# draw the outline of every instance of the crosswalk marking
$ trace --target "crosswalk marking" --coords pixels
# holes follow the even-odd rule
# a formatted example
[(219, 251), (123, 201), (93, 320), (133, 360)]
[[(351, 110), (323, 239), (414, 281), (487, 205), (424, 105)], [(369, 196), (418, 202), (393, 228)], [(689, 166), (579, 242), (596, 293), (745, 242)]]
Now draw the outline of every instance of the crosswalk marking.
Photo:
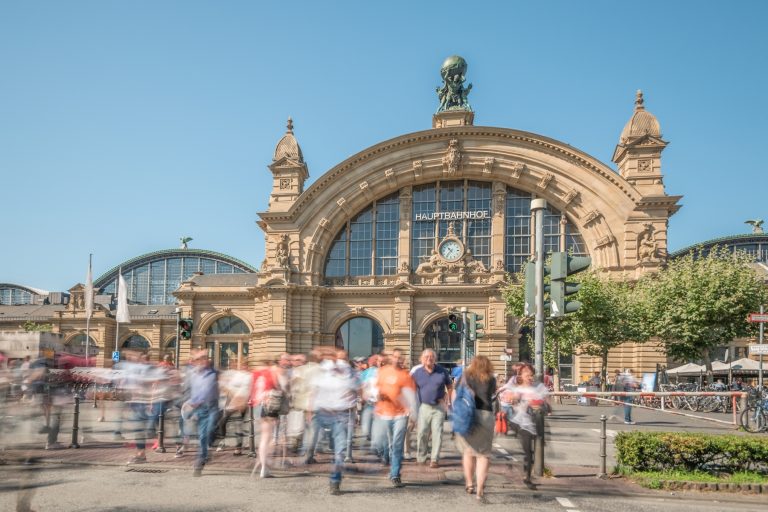
[[(611, 437), (612, 438), (616, 436), (617, 432), (618, 431), (610, 430), (606, 430), (606, 433), (607, 437)], [(593, 431), (599, 434), (601, 432), (600, 429), (590, 429)]]
[(556, 499), (561, 506), (567, 509), (573, 509), (576, 507), (575, 506), (569, 499), (561, 497), (556, 497)]

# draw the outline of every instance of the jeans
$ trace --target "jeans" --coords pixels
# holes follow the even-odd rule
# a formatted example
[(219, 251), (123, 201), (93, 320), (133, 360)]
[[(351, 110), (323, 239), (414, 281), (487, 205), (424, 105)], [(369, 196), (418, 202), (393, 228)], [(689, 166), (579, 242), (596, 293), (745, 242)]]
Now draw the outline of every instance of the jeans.
[(334, 483), (340, 483), (342, 479), (342, 473), (348, 428), (349, 418), (349, 411), (318, 411), (314, 413), (312, 420), (312, 430), (319, 433), (325, 429), (330, 429), (334, 444), (334, 458), (330, 477), (330, 481)]
[(625, 397), (623, 398), (624, 406), (624, 421), (629, 422), (633, 421), (632, 420), (631, 416), (632, 410), (632, 406), (630, 405), (632, 401), (632, 397)]
[(375, 403), (365, 403), (362, 410), (361, 415), (361, 433), (365, 436), (367, 440), (371, 441), (373, 419), (373, 415)]
[(193, 414), (197, 417), (197, 423), (199, 443), (199, 449), (197, 453), (197, 457), (195, 463), (195, 468), (201, 468), (205, 463), (208, 457), (209, 446), (212, 436), (215, 432), (217, 417), (217, 411), (216, 407), (209, 405), (200, 405), (195, 410)]
[(147, 431), (149, 426), (149, 405), (145, 403), (130, 402), (129, 406), (132, 414), (133, 428), (136, 437), (135, 442), (137, 450), (144, 450), (146, 446)]
[(432, 462), (437, 462), (439, 458), (442, 441), (443, 424), (445, 419), (445, 412), (440, 405), (431, 405), (422, 403), (419, 408), (417, 430), (417, 462), (426, 462), (428, 441), (431, 430), (432, 441), (431, 458)]
[(385, 419), (377, 416), (374, 421), (374, 428), (373, 443), (377, 452), (384, 460), (388, 460), (391, 464), (389, 478), (400, 477), (403, 455), (405, 436), (408, 423), (408, 417), (404, 416), (399, 418), (389, 419)]

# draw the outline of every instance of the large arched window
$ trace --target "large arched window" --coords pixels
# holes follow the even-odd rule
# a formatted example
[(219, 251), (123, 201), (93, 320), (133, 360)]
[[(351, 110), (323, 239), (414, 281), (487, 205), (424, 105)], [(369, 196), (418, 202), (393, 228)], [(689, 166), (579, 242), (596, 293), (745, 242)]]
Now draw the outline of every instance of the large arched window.
[[(532, 194), (509, 187), (507, 190), (505, 224), (505, 262), (506, 270), (510, 272), (518, 272), (531, 257), (533, 253), (533, 225), (531, 209)], [(587, 256), (586, 247), (582, 237), (574, 225), (569, 222), (566, 216), (556, 209), (550, 206), (544, 211), (544, 249), (546, 253), (562, 251), (569, 252), (577, 256)]]
[(228, 316), (217, 319), (206, 331), (205, 344), (210, 359), (216, 368), (223, 369), (235, 368), (241, 364), (248, 361), (250, 330), (243, 320), (234, 316)]
[(360, 357), (367, 357), (371, 355), (380, 353), (384, 347), (383, 331), (380, 325), (375, 321), (366, 317), (355, 317), (348, 320), (342, 324), (336, 332), (335, 339), (335, 343), (338, 348), (342, 348), (348, 352), (349, 358)]
[(143, 351), (148, 351), (151, 346), (148, 340), (144, 337), (140, 335), (132, 335), (124, 341), (121, 346), (124, 349), (129, 349)]
[[(492, 194), (491, 183), (462, 180), (440, 182), (414, 187), (413, 194), (411, 245), (411, 268), (415, 268), (428, 259), (440, 240), (448, 234), (449, 224), (453, 223), (453, 232), (463, 240), (474, 259), (482, 261), (486, 268), (490, 268), (491, 212), (491, 200)], [(470, 218), (463, 218), (462, 212), (472, 213)]]
[(346, 223), (334, 240), (326, 260), (325, 277), (388, 275), (396, 274), (397, 268), (399, 222), (399, 195), (394, 194), (375, 202)]

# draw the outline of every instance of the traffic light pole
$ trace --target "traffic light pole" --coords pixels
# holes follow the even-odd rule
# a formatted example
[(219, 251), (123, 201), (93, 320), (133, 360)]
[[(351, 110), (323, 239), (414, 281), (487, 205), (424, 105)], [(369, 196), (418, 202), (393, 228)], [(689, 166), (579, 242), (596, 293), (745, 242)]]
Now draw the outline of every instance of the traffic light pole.
[(535, 281), (536, 285), (535, 302), (535, 345), (534, 349), (535, 353), (535, 373), (538, 380), (543, 382), (544, 370), (543, 358), (544, 338), (544, 324), (545, 320), (544, 301), (544, 242), (543, 238), (544, 234), (543, 224), (544, 216), (544, 210), (547, 205), (546, 200), (542, 199), (535, 199), (531, 201), (531, 210), (535, 212)]
[(175, 365), (176, 369), (179, 369), (180, 365), (180, 325), (179, 327), (181, 316), (181, 308), (176, 307), (175, 311), (176, 315), (176, 336), (175, 359)]
[(461, 339), (461, 357), (464, 369), (468, 366), (469, 362), (467, 356), (467, 337), (468, 332), (467, 313), (467, 307), (461, 307), (462, 320)]
[[(544, 243), (543, 239), (544, 233), (543, 225), (544, 211), (547, 205), (546, 200), (542, 199), (533, 199), (531, 203), (531, 210), (535, 212), (535, 280), (536, 284), (535, 303), (535, 371), (538, 382), (543, 382), (544, 372), (543, 350), (544, 346), (544, 324), (545, 320), (544, 303)], [(542, 413), (535, 416), (537, 435), (534, 441), (534, 463), (533, 472), (538, 477), (543, 476), (544, 470), (544, 417)]]

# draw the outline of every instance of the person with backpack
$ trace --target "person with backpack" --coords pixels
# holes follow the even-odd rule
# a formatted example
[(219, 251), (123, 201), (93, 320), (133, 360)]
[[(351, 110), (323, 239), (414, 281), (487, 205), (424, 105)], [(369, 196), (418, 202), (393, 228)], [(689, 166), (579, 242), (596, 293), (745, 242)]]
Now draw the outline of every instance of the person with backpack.
[(468, 395), (474, 398), (474, 410), (470, 410), (471, 423), (456, 431), (456, 445), (462, 453), (462, 463), (465, 480), (465, 489), (468, 494), (476, 494), (477, 501), (485, 503), (484, 491), (490, 462), (495, 422), (493, 407), (494, 395), (496, 391), (496, 382), (491, 361), (485, 356), (476, 356), (465, 370), (455, 389), (453, 400), (454, 414), (454, 428), (461, 419), (469, 416), (462, 411)]

